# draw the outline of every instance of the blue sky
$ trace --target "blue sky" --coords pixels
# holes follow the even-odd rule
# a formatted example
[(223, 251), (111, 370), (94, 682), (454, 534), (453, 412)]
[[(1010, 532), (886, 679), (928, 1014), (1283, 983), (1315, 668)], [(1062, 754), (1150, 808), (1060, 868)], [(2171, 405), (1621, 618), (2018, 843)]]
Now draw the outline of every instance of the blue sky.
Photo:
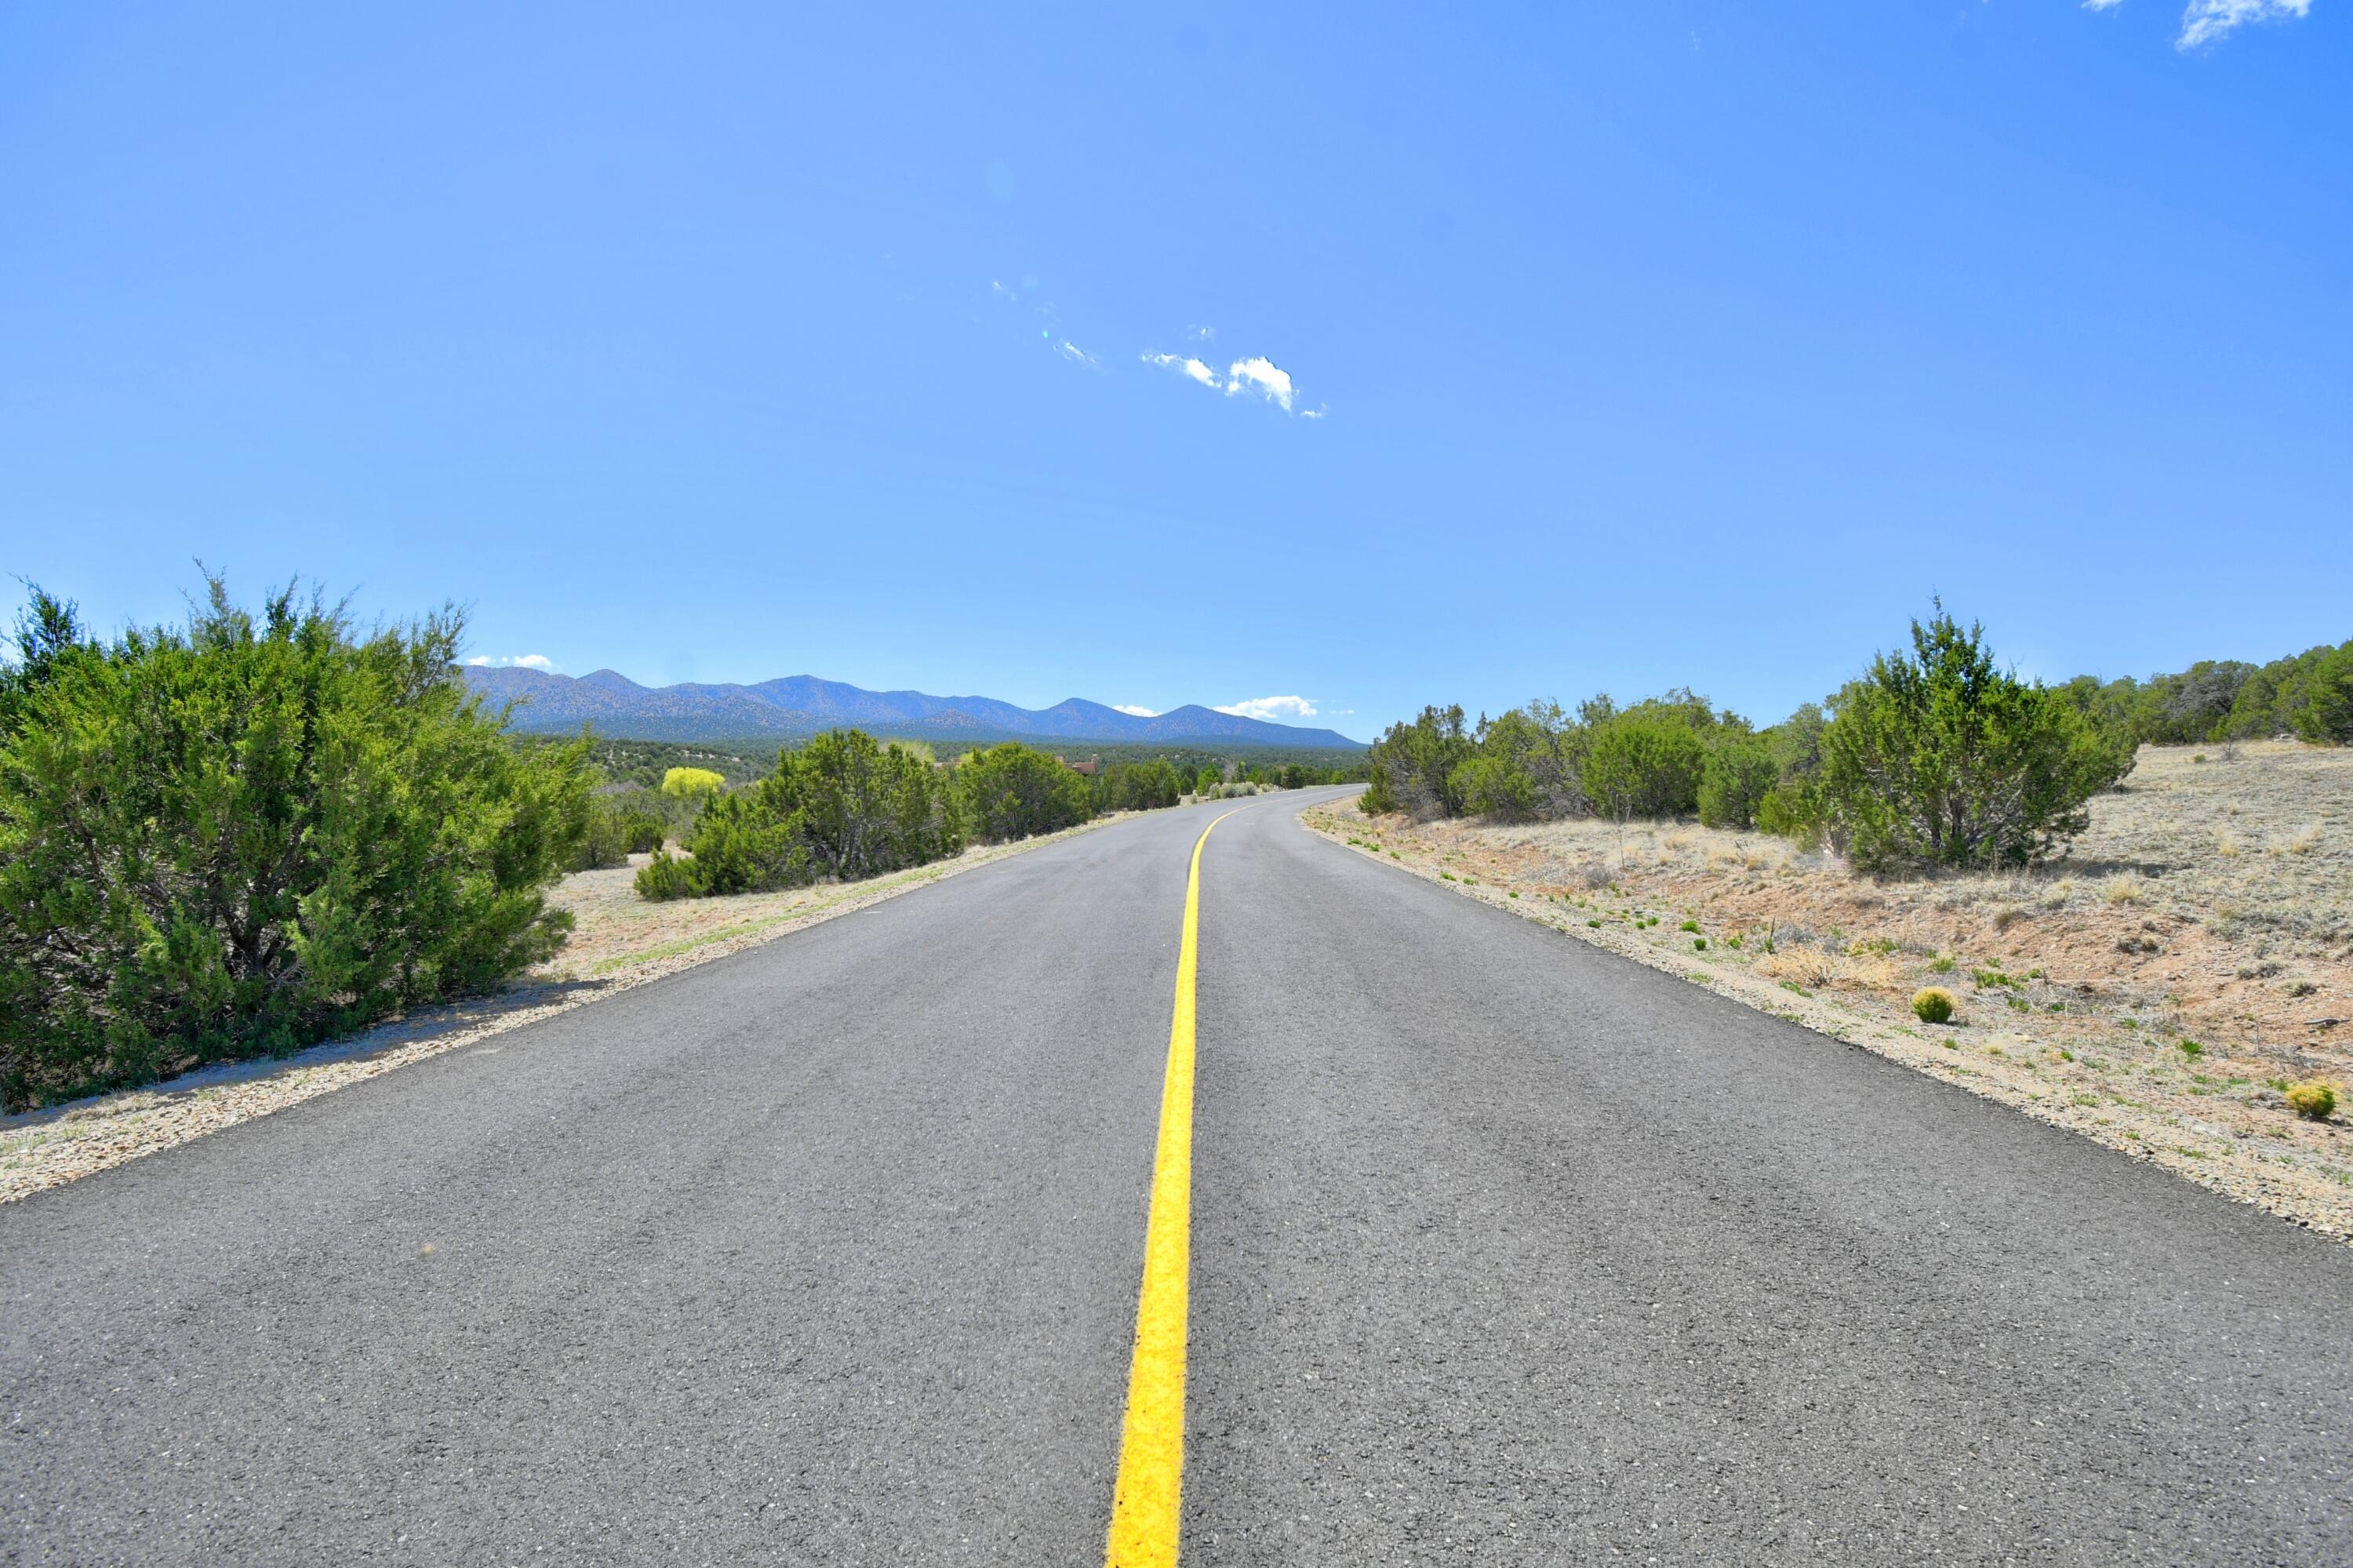
[(2212, 655), (2269, 657), (2353, 631), (2353, 5), (2340, 0), (1944, 0), (1764, 7), (1700, 0), (1519, 9), (1329, 8), (442, 7), (16, 7), (0, 17), (0, 569), (72, 597), (103, 627), (175, 615), (203, 558), (248, 595), (299, 573), (378, 615), (470, 603), (476, 653), (661, 682), (815, 673), (866, 685), (1161, 707), (1292, 696), (1357, 736), (1435, 699), (1478, 707), (1688, 684), (1767, 719), (1833, 687), (1939, 594), (2030, 673), (2144, 673)]

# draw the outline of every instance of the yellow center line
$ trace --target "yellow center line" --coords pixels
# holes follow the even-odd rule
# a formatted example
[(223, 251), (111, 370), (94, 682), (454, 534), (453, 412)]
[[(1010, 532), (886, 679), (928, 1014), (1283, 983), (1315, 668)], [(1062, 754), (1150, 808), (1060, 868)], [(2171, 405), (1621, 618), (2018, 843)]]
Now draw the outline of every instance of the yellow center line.
[(1230, 810), (1206, 826), (1191, 852), (1134, 1353), (1107, 1552), (1108, 1568), (1173, 1568), (1178, 1556), (1185, 1407), (1185, 1372), (1188, 1298), (1190, 1178), (1195, 1063), (1197, 956), (1201, 856), (1208, 836)]

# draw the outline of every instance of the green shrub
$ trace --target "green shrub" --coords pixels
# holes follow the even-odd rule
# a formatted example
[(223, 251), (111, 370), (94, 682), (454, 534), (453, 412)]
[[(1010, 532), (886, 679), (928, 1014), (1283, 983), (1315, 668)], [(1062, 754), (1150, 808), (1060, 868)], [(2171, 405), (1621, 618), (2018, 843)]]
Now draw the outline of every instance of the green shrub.
[(797, 816), (776, 816), (773, 800), (764, 801), (755, 789), (716, 795), (708, 800), (684, 842), (691, 858), (681, 860), (659, 852), (634, 879), (638, 895), (650, 900), (770, 891), (806, 885), (814, 880), (811, 859)]
[(1537, 701), (1493, 719), (1482, 717), (1474, 737), (1475, 756), (1458, 765), (1452, 779), (1462, 810), (1507, 821), (1557, 819), (1587, 810), (1581, 779), (1585, 727), (1569, 718), (1556, 703)]
[(1177, 805), (1184, 788), (1173, 766), (1165, 759), (1155, 759), (1148, 762), (1117, 765), (1103, 769), (1093, 782), (1092, 792), (1093, 809), (1100, 812), (1159, 809)]
[(1090, 820), (1092, 810), (1086, 780), (1055, 758), (1011, 741), (968, 756), (954, 776), (976, 837), (991, 842), (1005, 842), (1058, 831)]
[(1932, 1024), (1945, 1024), (1952, 1019), (1957, 1010), (1957, 1000), (1951, 991), (1940, 987), (1928, 987), (1916, 991), (1911, 1000), (1911, 1009), (1921, 1022)]
[(665, 901), (697, 895), (691, 873), (693, 862), (671, 855), (665, 851), (657, 850), (647, 865), (638, 869), (634, 881), (635, 889), (640, 897), (652, 901)]
[(1475, 742), (1465, 733), (1463, 709), (1458, 705), (1443, 710), (1430, 705), (1412, 724), (1396, 723), (1370, 748), (1370, 782), (1359, 801), (1359, 809), (1369, 814), (1405, 812), (1417, 821), (1462, 815), (1464, 807), (1454, 779), (1457, 769), (1475, 754)]
[(280, 591), (257, 615), (235, 607), (217, 577), (185, 627), (132, 630), (109, 645), (83, 636), (69, 608), (37, 591), (19, 630), (19, 662), (0, 677), (0, 1099), (11, 1109), (217, 1061), (297, 1048), (398, 1011), (496, 985), (559, 948), (571, 921), (542, 896), (575, 854), (586, 821), (590, 779), (581, 742), (519, 750), (468, 692), (455, 662), (463, 625), (457, 612), (360, 634), (340, 610)]
[(2301, 1118), (2315, 1120), (2327, 1120), (2337, 1106), (2334, 1086), (2326, 1082), (2315, 1080), (2292, 1084), (2284, 1092), (2285, 1104)]
[(1818, 779), (1787, 779), (1766, 793), (1757, 802), (1754, 823), (1760, 831), (1790, 840), (1804, 850), (1820, 848), (1828, 839), (1829, 816)]
[(2275, 685), (2276, 678), (2258, 683), (2258, 692), (2249, 692), (2249, 684), (2263, 673), (2252, 663), (2237, 661), (2203, 661), (2179, 674), (2154, 678), (2141, 692), (2134, 711), (2140, 740), (2164, 744), (2176, 744), (2218, 738), (2232, 727), (2229, 721), (2244, 698), (2255, 698), (2254, 707)]
[(582, 838), (567, 869), (580, 871), (614, 867), (625, 863), (628, 855), (659, 847), (669, 833), (669, 816), (661, 808), (664, 798), (648, 789), (628, 789), (593, 794), (588, 804)]
[(1708, 750), (1699, 732), (1675, 718), (1630, 713), (1616, 715), (1597, 727), (1589, 738), (1583, 768), (1584, 791), (1601, 813), (1620, 823), (1635, 818), (1662, 818), (1694, 811)]
[(1538, 814), (1540, 803), (1534, 777), (1510, 758), (1485, 755), (1473, 757), (1458, 766), (1450, 781), (1451, 791), (1466, 813), (1493, 817), (1498, 821), (1515, 822), (1529, 821)]
[(1696, 806), (1701, 821), (1709, 827), (1744, 829), (1756, 825), (1759, 809), (1780, 780), (1780, 766), (1772, 745), (1763, 737), (1735, 735), (1725, 739), (1707, 753), (1696, 796)]
[[(781, 753), (777, 770), (755, 788), (768, 816), (779, 821), (798, 816), (800, 835), (817, 874), (845, 881), (868, 878), (951, 856), (964, 848), (963, 825), (944, 772), (893, 742), (886, 747), (859, 729), (839, 729), (816, 736), (798, 750)], [(1066, 768), (1066, 773), (1084, 810), (1084, 781)]]
[(748, 789), (709, 796), (685, 842), (691, 858), (681, 862), (659, 853), (637, 876), (638, 892), (649, 899), (769, 891), (806, 885), (825, 876), (846, 881), (872, 877), (955, 854), (963, 846), (963, 819), (946, 773), (895, 743), (885, 746), (860, 730), (835, 730), (815, 737), (802, 747), (780, 752), (776, 771)]
[(2296, 692), (2285, 715), (2293, 730), (2305, 740), (2316, 744), (2353, 745), (2353, 640), (2317, 659)]
[(1785, 720), (1761, 733), (1760, 737), (1771, 750), (1780, 780), (1807, 780), (1816, 778), (1820, 771), (1822, 737), (1828, 725), (1828, 715), (1819, 704), (1804, 703)]
[(603, 799), (591, 799), (585, 815), (584, 830), (566, 868), (576, 872), (613, 867), (624, 864), (630, 851), (627, 823), (618, 810)]
[(2041, 859), (2086, 826), (2089, 798), (2120, 779), (2134, 763), (2129, 743), (2095, 732), (2063, 695), (1997, 670), (1978, 627), (1962, 628), (1940, 609), (1929, 623), (1913, 623), (1914, 654), (1882, 655), (1865, 676), (1843, 688), (1823, 737), (1823, 795), (1854, 863), (1870, 871), (2025, 864)]

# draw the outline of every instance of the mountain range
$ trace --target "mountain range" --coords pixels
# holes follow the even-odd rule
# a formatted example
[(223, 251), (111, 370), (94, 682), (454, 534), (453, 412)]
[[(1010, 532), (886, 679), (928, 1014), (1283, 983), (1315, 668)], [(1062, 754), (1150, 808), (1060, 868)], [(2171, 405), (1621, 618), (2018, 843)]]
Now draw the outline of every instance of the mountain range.
[(1039, 711), (981, 696), (939, 697), (913, 691), (877, 692), (802, 674), (747, 685), (687, 683), (648, 688), (607, 669), (577, 678), (522, 667), (468, 666), (469, 684), (493, 704), (515, 703), (508, 727), (529, 733), (569, 733), (586, 725), (616, 738), (701, 743), (805, 736), (839, 726), (854, 726), (900, 738), (982, 744), (1008, 738), (1129, 744), (1196, 744), (1362, 749), (1362, 744), (1329, 729), (1292, 726), (1190, 705), (1146, 717), (1078, 698)]

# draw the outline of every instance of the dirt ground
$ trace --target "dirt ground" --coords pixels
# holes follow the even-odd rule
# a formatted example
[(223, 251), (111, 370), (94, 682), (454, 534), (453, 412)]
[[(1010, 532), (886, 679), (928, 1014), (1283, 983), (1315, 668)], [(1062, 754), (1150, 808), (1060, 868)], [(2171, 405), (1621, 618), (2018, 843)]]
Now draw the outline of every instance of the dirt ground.
[[(2123, 789), (2094, 800), (2090, 828), (2063, 861), (2030, 873), (1879, 881), (1762, 834), (1668, 826), (1580, 821), (1516, 826), (1367, 818), (1352, 806), (1307, 811), (1308, 825), (1368, 854), (1921, 1068), (2331, 1234), (2353, 1233), (2353, 750), (2268, 743), (2228, 748), (2144, 748)], [(2284, 1102), (2287, 1085), (2316, 1078), (2336, 1086), (2341, 1108), (2326, 1123), (2298, 1119)], [(1960, 1004), (1954, 1023), (1931, 1027), (1914, 1016), (1909, 999), (1931, 984), (1950, 990)]]

